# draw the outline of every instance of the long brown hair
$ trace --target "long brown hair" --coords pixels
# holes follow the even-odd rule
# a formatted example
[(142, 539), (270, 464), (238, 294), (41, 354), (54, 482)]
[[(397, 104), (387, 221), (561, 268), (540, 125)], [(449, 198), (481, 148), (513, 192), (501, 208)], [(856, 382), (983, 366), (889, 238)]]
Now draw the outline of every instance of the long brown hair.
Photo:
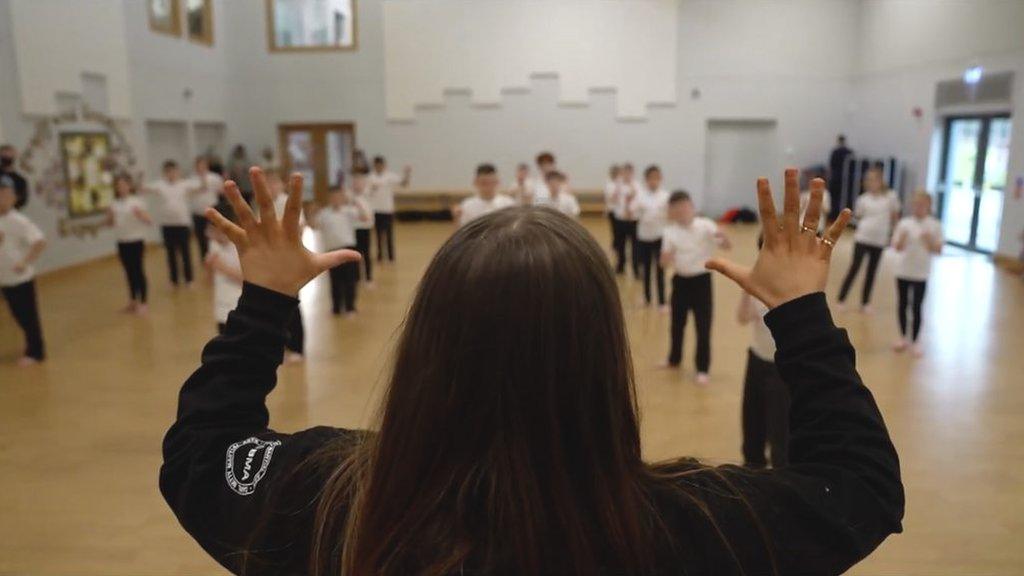
[(439, 250), (422, 279), (398, 341), (378, 433), (367, 435), (362, 443), (327, 446), (318, 459), (329, 466), (328, 479), (318, 500), (311, 553), (313, 574), (380, 575), (446, 575), (464, 570), (492, 574), (646, 574), (654, 572), (655, 550), (665, 537), (650, 497), (653, 485), (674, 474), (648, 467), (642, 462), (633, 369), (618, 290), (604, 252), (582, 226), (553, 210), (514, 207), (482, 217), (459, 229)]

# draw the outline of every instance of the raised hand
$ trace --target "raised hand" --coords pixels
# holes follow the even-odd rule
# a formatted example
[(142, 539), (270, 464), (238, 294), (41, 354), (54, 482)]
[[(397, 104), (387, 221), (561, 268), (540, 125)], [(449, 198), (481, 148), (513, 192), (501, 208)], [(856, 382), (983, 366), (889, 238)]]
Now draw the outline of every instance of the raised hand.
[(850, 209), (844, 209), (837, 219), (820, 239), (816, 233), (820, 216), (825, 184), (819, 177), (811, 181), (811, 196), (802, 224), (799, 219), (799, 172), (795, 169), (787, 169), (785, 173), (785, 192), (782, 222), (779, 222), (768, 180), (761, 177), (756, 184), (764, 239), (763, 246), (753, 267), (748, 268), (724, 259), (712, 259), (706, 263), (707, 268), (723, 273), (770, 308), (811, 293), (822, 291), (826, 284), (832, 250), (851, 217)]
[(206, 217), (231, 240), (238, 250), (244, 281), (295, 297), (304, 285), (321, 273), (341, 264), (360, 260), (360, 254), (352, 250), (341, 250), (325, 253), (315, 253), (306, 249), (301, 242), (300, 216), (303, 179), (300, 174), (292, 174), (288, 184), (288, 197), (282, 219), (278, 219), (263, 171), (257, 167), (251, 167), (249, 173), (259, 207), (260, 217), (255, 216), (248, 204), (243, 199), (235, 181), (225, 182), (225, 196), (237, 215), (238, 224), (233, 223), (211, 207), (206, 210)]

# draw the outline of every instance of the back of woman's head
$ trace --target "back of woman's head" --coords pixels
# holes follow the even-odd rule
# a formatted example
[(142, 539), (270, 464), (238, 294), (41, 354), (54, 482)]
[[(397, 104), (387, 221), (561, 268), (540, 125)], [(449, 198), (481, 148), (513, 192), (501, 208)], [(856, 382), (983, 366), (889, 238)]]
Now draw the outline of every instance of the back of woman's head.
[(645, 555), (647, 523), (632, 367), (617, 288), (604, 253), (586, 230), (571, 219), (549, 209), (512, 208), (479, 218), (455, 233), (435, 256), (420, 284), (399, 341), (378, 435), (366, 447), (364, 471), (356, 482), (343, 557), (348, 574), (448, 574), (463, 568), (499, 573), (592, 573), (601, 567), (618, 572), (639, 571)]

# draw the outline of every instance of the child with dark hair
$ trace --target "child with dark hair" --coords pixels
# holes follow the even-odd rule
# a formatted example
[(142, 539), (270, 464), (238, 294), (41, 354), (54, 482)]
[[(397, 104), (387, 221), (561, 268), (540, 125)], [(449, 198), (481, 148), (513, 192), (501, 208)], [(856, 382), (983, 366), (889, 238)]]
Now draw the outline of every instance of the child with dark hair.
[(185, 284), (191, 286), (193, 279), (193, 273), (189, 239), (192, 222), (189, 200), (190, 184), (181, 178), (178, 164), (173, 160), (166, 160), (163, 165), (161, 179), (143, 186), (143, 190), (149, 193), (156, 199), (157, 207), (155, 211), (159, 223), (166, 251), (170, 279), (173, 286), (179, 286), (179, 262), (183, 272)]
[(112, 226), (117, 242), (118, 255), (125, 272), (129, 287), (130, 301), (124, 312), (142, 314), (146, 313), (148, 284), (144, 269), (144, 260), (145, 242), (149, 228), (153, 223), (144, 202), (134, 194), (134, 187), (131, 177), (126, 174), (120, 174), (114, 180), (115, 198), (108, 210), (108, 223)]
[[(923, 304), (933, 256), (942, 252), (944, 238), (941, 224), (932, 214), (932, 197), (925, 191), (921, 190), (914, 193), (911, 204), (911, 215), (904, 218), (897, 224), (893, 237), (893, 248), (899, 255), (896, 273), (898, 293), (898, 316), (900, 331), (900, 337), (894, 345), (894, 351), (901, 352), (911, 345), (914, 356), (921, 356), (923, 351), (918, 342), (922, 321)], [(908, 309), (912, 311), (913, 318), (908, 331)]]
[(46, 246), (44, 234), (31, 220), (16, 209), (18, 199), (15, 180), (6, 175), (0, 175), (0, 289), (15, 320), (24, 332), (26, 344), (24, 354), (18, 361), (19, 366), (29, 366), (45, 360), (45, 353), (34, 279), (35, 273), (33, 264)]
[[(371, 215), (366, 206), (355, 202), (341, 187), (330, 190), (328, 205), (318, 211), (312, 220), (314, 229), (320, 232), (323, 246), (327, 250), (356, 250), (355, 223), (370, 221)], [(343, 312), (347, 315), (356, 314), (356, 301), (359, 276), (359, 261), (351, 261), (329, 269), (332, 306), (332, 312), (336, 317)]]
[(697, 216), (695, 207), (689, 194), (682, 190), (671, 193), (668, 202), (669, 223), (664, 229), (661, 247), (661, 266), (673, 268), (671, 308), (671, 342), (668, 363), (669, 367), (678, 367), (681, 363), (683, 336), (688, 314), (692, 312), (694, 317), (697, 337), (696, 356), (696, 383), (704, 386), (709, 382), (711, 325), (712, 317), (712, 281), (710, 272), (705, 268), (705, 263), (712, 257), (716, 246), (727, 250), (732, 247), (728, 239), (711, 219)]
[(373, 168), (368, 177), (369, 197), (374, 207), (374, 227), (376, 231), (378, 251), (376, 259), (380, 262), (384, 261), (386, 248), (388, 262), (393, 262), (395, 258), (393, 221), (395, 209), (394, 192), (395, 187), (404, 188), (408, 186), (411, 178), (411, 168), (406, 165), (401, 176), (393, 172), (388, 171), (386, 159), (382, 156), (376, 156), (373, 160)]
[(496, 169), (492, 164), (484, 163), (477, 167), (474, 180), (474, 185), (477, 193), (463, 200), (459, 205), (452, 208), (452, 215), (460, 227), (480, 217), (495, 211), (515, 205), (515, 201), (511, 198), (498, 192), (499, 181)]
[(663, 231), (666, 224), (669, 193), (661, 187), (662, 178), (661, 169), (654, 165), (645, 168), (643, 184), (637, 186), (638, 190), (628, 209), (630, 215), (637, 219), (637, 252), (644, 283), (644, 303), (649, 306), (652, 301), (651, 285), (652, 268), (655, 268), (658, 302), (664, 312), (668, 312), (665, 302), (665, 285), (664, 270), (659, 256), (662, 250), (662, 241)]
[(550, 199), (550, 206), (554, 209), (572, 218), (578, 218), (581, 211), (579, 204), (575, 196), (569, 189), (566, 176), (561, 172), (556, 170), (552, 170), (545, 175), (545, 181), (551, 194)]
[(349, 194), (353, 202), (361, 207), (369, 213), (371, 217), (367, 220), (357, 220), (355, 227), (356, 249), (362, 256), (364, 280), (368, 289), (373, 289), (371, 246), (371, 233), (374, 227), (373, 210), (367, 195), (367, 181), (368, 169), (361, 167), (353, 169)]

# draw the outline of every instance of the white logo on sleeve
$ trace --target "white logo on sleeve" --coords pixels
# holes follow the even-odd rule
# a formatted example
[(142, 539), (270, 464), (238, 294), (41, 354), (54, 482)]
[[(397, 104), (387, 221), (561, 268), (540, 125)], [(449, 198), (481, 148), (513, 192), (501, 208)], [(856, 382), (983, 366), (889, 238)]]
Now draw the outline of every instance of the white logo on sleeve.
[(264, 476), (271, 460), (275, 447), (280, 445), (281, 441), (263, 441), (255, 437), (251, 437), (236, 443), (228, 447), (226, 454), (226, 466), (225, 475), (228, 486), (239, 495), (246, 496), (253, 493), (258, 483)]

